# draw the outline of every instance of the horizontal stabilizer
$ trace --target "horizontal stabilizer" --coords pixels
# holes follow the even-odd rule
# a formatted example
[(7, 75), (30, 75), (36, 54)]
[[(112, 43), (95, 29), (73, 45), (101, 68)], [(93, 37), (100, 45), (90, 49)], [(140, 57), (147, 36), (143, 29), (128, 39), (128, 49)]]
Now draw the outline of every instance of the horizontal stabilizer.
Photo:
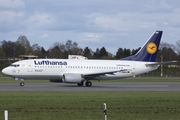
[(176, 61), (168, 61), (164, 62), (157, 62), (151, 63), (147, 63), (146, 66), (151, 65), (161, 65), (173, 63), (178, 62)]

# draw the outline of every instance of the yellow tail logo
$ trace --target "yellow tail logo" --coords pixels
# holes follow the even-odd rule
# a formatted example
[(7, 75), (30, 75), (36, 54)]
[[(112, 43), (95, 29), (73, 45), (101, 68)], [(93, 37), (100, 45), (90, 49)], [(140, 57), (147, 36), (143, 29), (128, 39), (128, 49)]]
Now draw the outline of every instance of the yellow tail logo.
[(157, 47), (155, 43), (154, 42), (150, 42), (150, 44), (149, 42), (146, 48), (146, 49), (149, 54), (153, 54), (157, 51)]

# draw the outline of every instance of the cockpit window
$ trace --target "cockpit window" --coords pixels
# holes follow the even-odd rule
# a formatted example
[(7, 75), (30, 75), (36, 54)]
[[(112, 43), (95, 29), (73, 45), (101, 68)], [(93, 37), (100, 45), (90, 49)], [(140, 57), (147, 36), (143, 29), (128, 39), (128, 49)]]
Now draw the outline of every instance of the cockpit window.
[(17, 64), (12, 64), (9, 66), (14, 67), (19, 67), (21, 65)]

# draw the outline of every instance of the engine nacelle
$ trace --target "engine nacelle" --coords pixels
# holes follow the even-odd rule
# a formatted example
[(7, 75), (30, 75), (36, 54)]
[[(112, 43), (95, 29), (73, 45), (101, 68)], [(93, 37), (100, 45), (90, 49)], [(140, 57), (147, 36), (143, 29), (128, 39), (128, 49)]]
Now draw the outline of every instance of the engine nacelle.
[(63, 82), (66, 83), (81, 83), (82, 79), (82, 75), (80, 74), (66, 73), (67, 74), (63, 74), (62, 79)]

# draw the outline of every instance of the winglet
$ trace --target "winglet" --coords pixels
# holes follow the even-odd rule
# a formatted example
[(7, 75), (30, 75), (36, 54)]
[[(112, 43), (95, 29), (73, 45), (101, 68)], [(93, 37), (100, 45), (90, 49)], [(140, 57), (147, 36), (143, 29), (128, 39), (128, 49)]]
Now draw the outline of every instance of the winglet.
[(157, 54), (161, 38), (163, 31), (157, 31), (153, 33), (153, 34), (148, 40), (135, 55), (120, 59), (122, 60), (126, 60), (139, 61), (154, 62), (155, 62), (155, 61)]

